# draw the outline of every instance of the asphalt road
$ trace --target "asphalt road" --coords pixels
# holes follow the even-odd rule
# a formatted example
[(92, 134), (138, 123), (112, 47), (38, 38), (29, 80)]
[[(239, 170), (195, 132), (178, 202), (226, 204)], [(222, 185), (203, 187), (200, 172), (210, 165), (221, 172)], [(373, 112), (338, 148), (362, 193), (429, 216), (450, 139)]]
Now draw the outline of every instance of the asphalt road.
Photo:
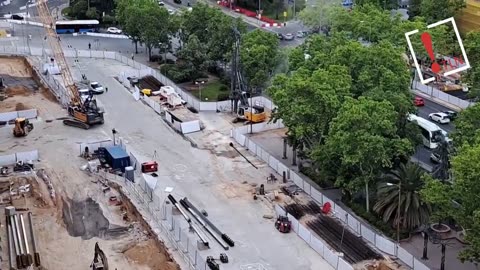
[[(27, 13), (27, 7), (26, 9), (27, 2), (31, 1), (29, 0), (11, 0), (11, 4), (4, 6), (0, 6), (0, 16), (2, 17), (7, 14), (9, 13), (14, 14), (19, 14), (23, 15), (23, 14)], [(46, 3), (50, 9), (51, 10), (63, 4), (68, 3), (68, 0), (50, 0)], [(33, 17), (37, 15), (37, 10), (35, 6), (33, 6), (28, 8), (28, 9), (28, 13)]]

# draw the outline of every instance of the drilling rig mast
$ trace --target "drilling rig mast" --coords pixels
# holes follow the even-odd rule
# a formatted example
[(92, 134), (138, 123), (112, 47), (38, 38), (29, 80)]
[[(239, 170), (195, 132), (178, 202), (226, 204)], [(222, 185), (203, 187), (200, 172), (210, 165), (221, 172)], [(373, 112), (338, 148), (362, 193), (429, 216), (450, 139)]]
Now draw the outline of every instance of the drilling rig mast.
[(39, 0), (37, 3), (37, 9), (42, 22), (46, 31), (46, 38), (52, 51), (53, 57), (49, 60), (53, 63), (56, 63), (60, 71), (61, 75), (67, 93), (65, 93), (70, 100), (68, 107), (68, 114), (73, 117), (62, 121), (66, 125), (87, 129), (92, 125), (97, 124), (103, 124), (104, 122), (103, 112), (97, 106), (96, 101), (91, 93), (85, 100), (81, 98), (66, 60), (61, 46), (59, 37), (55, 29), (56, 23), (53, 18), (47, 5), (47, 0)]

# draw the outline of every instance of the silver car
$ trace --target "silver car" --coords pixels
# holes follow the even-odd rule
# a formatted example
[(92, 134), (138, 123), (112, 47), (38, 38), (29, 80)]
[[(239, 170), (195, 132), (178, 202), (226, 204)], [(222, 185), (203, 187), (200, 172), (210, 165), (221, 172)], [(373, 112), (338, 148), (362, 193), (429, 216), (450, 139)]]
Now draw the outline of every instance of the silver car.
[(288, 33), (283, 35), (284, 36), (284, 40), (285, 40), (289, 41), (294, 40), (295, 37), (294, 36), (292, 33)]

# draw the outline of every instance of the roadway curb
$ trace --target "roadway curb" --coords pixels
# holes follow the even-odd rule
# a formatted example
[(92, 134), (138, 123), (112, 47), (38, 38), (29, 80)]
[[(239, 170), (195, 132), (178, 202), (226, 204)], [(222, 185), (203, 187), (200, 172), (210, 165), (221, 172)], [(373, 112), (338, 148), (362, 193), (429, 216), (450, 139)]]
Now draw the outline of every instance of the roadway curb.
[(412, 90), (416, 95), (431, 101), (446, 107), (457, 112), (459, 112), (463, 110), (463, 109), (455, 105), (449, 103), (442, 100), (428, 95), (420, 91), (416, 90)]

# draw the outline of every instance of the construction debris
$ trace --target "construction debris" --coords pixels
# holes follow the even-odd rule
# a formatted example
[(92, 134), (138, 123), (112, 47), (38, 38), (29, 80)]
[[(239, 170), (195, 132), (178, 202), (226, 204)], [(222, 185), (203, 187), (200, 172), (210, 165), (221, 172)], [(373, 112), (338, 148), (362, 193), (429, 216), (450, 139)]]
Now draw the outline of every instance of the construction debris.
[(51, 181), (50, 180), (44, 169), (41, 169), (37, 171), (37, 176), (39, 176), (44, 182), (46, 184), (49, 191), (50, 196), (55, 206), (56, 204), (56, 193)]

